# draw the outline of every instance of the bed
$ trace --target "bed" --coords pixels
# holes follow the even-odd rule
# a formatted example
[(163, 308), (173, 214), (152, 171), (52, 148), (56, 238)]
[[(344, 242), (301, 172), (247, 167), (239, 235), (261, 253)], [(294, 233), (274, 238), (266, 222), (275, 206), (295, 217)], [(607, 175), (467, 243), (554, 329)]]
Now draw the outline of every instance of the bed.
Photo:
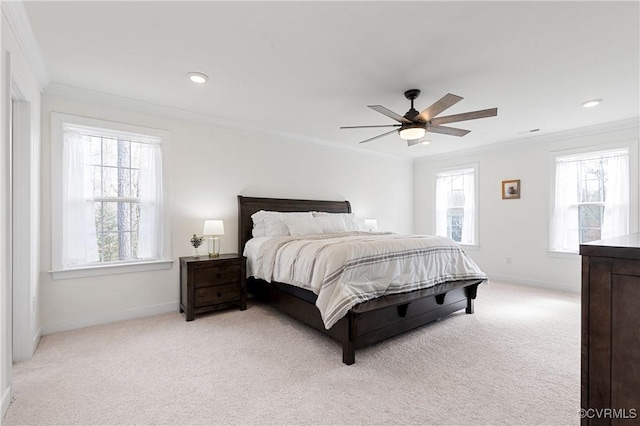
[[(312, 291), (285, 283), (274, 281), (269, 282), (250, 276), (247, 280), (248, 289), (253, 296), (265, 301), (277, 309), (338, 340), (342, 346), (342, 361), (349, 366), (355, 362), (355, 350), (373, 344), (434, 321), (463, 309), (469, 314), (473, 314), (478, 287), (485, 279), (472, 279), (443, 282), (431, 287), (398, 294), (380, 296), (353, 306), (327, 330), (320, 311), (316, 306), (317, 295)], [(253, 224), (252, 215), (261, 210), (283, 212), (303, 212), (352, 213), (349, 201), (304, 200), (250, 197), (238, 196), (239, 234), (239, 253), (244, 253), (245, 246), (252, 237)]]

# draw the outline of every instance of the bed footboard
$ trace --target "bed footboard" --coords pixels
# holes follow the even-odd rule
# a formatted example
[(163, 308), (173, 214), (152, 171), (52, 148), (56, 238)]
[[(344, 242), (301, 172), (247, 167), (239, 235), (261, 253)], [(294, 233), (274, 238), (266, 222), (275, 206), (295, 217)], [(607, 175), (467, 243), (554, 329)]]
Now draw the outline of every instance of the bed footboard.
[(306, 300), (287, 291), (288, 286), (283, 284), (271, 285), (259, 280), (250, 279), (249, 288), (254, 294), (258, 294), (276, 308), (330, 336), (341, 342), (343, 363), (350, 365), (355, 363), (355, 351), (360, 348), (371, 345), (447, 316), (454, 312), (464, 309), (469, 314), (473, 314), (473, 302), (477, 294), (477, 288), (483, 281), (477, 280), (450, 282), (426, 289), (412, 292), (382, 297), (365, 302), (355, 306), (329, 330), (325, 329), (318, 310), (311, 299)]

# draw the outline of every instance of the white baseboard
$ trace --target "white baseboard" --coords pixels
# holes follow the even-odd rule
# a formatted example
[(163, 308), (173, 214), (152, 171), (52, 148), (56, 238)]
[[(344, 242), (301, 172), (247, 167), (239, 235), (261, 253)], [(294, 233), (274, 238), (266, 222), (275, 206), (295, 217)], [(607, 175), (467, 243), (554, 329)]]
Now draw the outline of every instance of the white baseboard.
[(150, 316), (177, 311), (179, 307), (179, 302), (166, 303), (168, 304), (157, 305), (141, 308), (86, 317), (69, 320), (61, 321), (45, 324), (42, 327), (42, 333), (43, 335), (82, 328), (97, 325)]
[(548, 289), (573, 293), (581, 293), (581, 287), (579, 284), (574, 286), (567, 283), (550, 282), (527, 279), (523, 278), (497, 274), (488, 274), (490, 282), (492, 280), (534, 287), (538, 287)]
[(3, 419), (6, 414), (10, 404), (11, 400), (12, 393), (11, 386), (10, 386), (3, 392), (2, 396), (1, 409), (2, 411), (0, 416), (0, 420)]

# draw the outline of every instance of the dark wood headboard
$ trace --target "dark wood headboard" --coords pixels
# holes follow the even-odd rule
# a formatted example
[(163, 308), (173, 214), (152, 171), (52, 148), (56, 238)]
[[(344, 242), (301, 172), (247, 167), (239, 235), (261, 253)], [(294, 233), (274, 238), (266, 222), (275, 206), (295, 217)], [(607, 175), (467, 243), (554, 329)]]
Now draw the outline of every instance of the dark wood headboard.
[(333, 213), (351, 213), (351, 206), (349, 201), (300, 200), (296, 199), (287, 199), (267, 198), (245, 197), (238, 194), (238, 217), (239, 241), (238, 254), (242, 254), (246, 243), (252, 236), (253, 223), (251, 217), (255, 213), (261, 210), (285, 212), (295, 212), (318, 211)]

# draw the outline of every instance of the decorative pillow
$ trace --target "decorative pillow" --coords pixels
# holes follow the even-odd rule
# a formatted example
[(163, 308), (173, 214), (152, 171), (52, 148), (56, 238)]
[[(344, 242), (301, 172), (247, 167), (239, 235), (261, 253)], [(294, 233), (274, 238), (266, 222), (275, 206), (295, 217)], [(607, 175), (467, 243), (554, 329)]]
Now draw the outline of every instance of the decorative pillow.
[(310, 216), (285, 217), (284, 220), (289, 230), (291, 236), (307, 235), (314, 234), (319, 234), (323, 232), (323, 231), (320, 225), (312, 215), (308, 215)]
[(347, 227), (344, 220), (341, 216), (337, 215), (322, 215), (320, 216), (316, 216), (313, 218), (319, 228), (321, 229), (322, 233), (333, 233), (344, 232), (348, 231)]
[[(361, 229), (358, 224), (358, 221), (353, 213), (337, 213), (317, 212), (313, 212), (314, 217), (323, 217), (338, 218), (342, 219), (347, 231), (356, 231)], [(332, 219), (337, 222), (340, 219)]]
[(369, 231), (369, 229), (365, 224), (365, 219), (356, 217), (354, 217), (355, 226), (357, 227), (357, 230)]
[(286, 213), (270, 211), (264, 211), (262, 210), (253, 214), (252, 219), (254, 222), (254, 227), (252, 233), (253, 236), (264, 236), (271, 237), (292, 235), (283, 219), (293, 217), (312, 217), (311, 212), (298, 212)]
[(282, 236), (286, 236), (290, 235), (288, 228), (283, 220), (279, 216), (278, 214), (268, 214), (264, 216), (265, 236), (270, 237)]

